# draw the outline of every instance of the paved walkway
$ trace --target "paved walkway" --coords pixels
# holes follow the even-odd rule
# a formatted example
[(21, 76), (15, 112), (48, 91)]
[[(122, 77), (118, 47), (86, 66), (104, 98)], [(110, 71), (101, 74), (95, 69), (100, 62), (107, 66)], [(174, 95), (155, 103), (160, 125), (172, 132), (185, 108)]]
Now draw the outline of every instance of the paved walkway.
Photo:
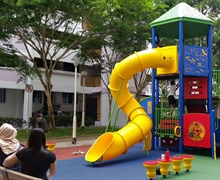
[(77, 137), (76, 140), (77, 138), (76, 144), (72, 144), (72, 139), (68, 137), (69, 138), (63, 138), (51, 139), (47, 139), (47, 142), (56, 142), (56, 146), (54, 147), (59, 148), (70, 147), (74, 147), (88, 145), (92, 145), (98, 137), (99, 136), (88, 136), (86, 137)]
[(56, 144), (56, 148), (71, 147), (82, 146), (87, 145), (91, 145), (96, 141), (94, 140), (77, 140), (76, 144), (72, 144), (71, 139), (69, 143), (69, 141), (65, 142), (57, 142)]

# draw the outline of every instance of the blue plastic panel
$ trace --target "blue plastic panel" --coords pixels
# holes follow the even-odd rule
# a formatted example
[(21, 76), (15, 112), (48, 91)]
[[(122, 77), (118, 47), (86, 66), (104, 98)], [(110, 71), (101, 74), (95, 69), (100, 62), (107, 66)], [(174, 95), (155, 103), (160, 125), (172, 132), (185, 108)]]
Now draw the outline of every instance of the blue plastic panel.
[(145, 110), (148, 116), (152, 119), (152, 99), (153, 98), (149, 97), (144, 99), (140, 102), (140, 104)]
[(184, 49), (184, 75), (199, 76), (207, 76), (208, 74), (208, 57), (207, 52), (208, 54), (208, 48), (204, 47), (196, 46), (185, 46)]

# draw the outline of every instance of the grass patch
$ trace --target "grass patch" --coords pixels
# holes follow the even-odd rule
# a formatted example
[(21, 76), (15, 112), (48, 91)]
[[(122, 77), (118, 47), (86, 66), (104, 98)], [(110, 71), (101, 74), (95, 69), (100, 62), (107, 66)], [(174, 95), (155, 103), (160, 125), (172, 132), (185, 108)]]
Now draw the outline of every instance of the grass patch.
[[(84, 129), (78, 128), (76, 133), (77, 137), (82, 136), (99, 135), (105, 133), (106, 127), (102, 126), (104, 127), (94, 126), (90, 126), (92, 127), (85, 127)], [(63, 128), (58, 128), (54, 130), (49, 130), (49, 132), (47, 134), (47, 138), (57, 138), (72, 137), (72, 127), (67, 127)], [(31, 129), (29, 130), (19, 129), (18, 132), (17, 139), (21, 141), (22, 140), (27, 140), (29, 135), (31, 131)], [(115, 128), (115, 131), (119, 130), (117, 129), (119, 128)]]

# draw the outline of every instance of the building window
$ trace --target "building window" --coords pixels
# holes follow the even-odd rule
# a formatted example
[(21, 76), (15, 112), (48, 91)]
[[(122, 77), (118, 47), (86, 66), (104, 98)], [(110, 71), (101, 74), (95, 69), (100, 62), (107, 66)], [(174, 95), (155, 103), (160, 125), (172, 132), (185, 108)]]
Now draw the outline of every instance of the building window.
[(33, 94), (33, 103), (41, 103), (42, 101), (42, 91), (34, 91)]
[(0, 103), (5, 103), (6, 101), (6, 89), (0, 88)]
[(73, 104), (73, 93), (62, 93), (62, 103), (65, 104)]

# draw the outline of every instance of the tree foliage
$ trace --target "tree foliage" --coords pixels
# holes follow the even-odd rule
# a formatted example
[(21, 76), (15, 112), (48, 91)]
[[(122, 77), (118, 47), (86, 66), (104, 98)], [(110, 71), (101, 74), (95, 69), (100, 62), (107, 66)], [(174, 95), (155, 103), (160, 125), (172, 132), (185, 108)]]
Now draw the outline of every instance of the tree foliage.
[[(47, 99), (47, 103), (49, 114), (51, 119), (50, 124), (52, 128), (55, 128), (54, 118), (51, 97), (52, 89), (53, 85), (51, 79), (56, 64), (62, 59), (75, 54), (75, 50), (79, 49), (79, 47), (87, 41), (91, 40), (104, 35), (105, 31), (100, 31), (97, 33), (98, 24), (105, 22), (106, 14), (101, 12), (107, 7), (106, 2), (101, 0), (92, 1), (88, 0), (17, 0), (0, 0), (1, 5), (0, 10), (0, 23), (3, 28), (0, 34), (2, 41), (13, 49), (13, 56), (18, 55), (24, 60), (28, 60), (33, 63), (36, 76), (38, 77), (44, 88)], [(39, 70), (32, 52), (36, 53), (38, 58), (40, 58), (43, 62), (44, 74)], [(89, 21), (91, 24), (90, 31), (81, 28), (84, 21)], [(24, 47), (26, 51), (22, 51), (14, 45), (13, 38), (17, 38), (17, 43)], [(19, 65), (15, 63), (12, 67)]]
[[(109, 17), (104, 24), (100, 24), (100, 28), (98, 30), (106, 29), (107, 33), (106, 37), (97, 39), (96, 42), (97, 47), (92, 43), (82, 47), (82, 56), (86, 59), (94, 64), (99, 64), (103, 68), (101, 69), (102, 75), (102, 81), (108, 90), (108, 86), (111, 72), (114, 68), (115, 64), (119, 62), (136, 51), (140, 51), (146, 49), (146, 41), (151, 41), (151, 29), (149, 25), (154, 19), (160, 15), (160, 12), (163, 12), (165, 5), (159, 3), (155, 4), (155, 1), (151, 0), (141, 0), (137, 1), (133, 0), (122, 0), (113, 2), (109, 9), (106, 9), (106, 13), (110, 15), (110, 19)], [(140, 101), (140, 96), (143, 90), (150, 81), (149, 74), (149, 69), (134, 75), (134, 79), (136, 90), (136, 96)], [(110, 91), (108, 91), (109, 99), (109, 112), (111, 112), (111, 107), (112, 101)], [(90, 53), (87, 52), (93, 48), (94, 51), (89, 51)], [(101, 51), (95, 51), (96, 49), (101, 49)]]
[[(113, 0), (0, 0), (1, 5), (0, 10), (0, 23), (1, 27), (0, 34), (0, 39), (6, 44), (12, 47), (12, 52), (8, 53), (3, 50), (0, 51), (2, 59), (1, 58), (0, 63), (6, 66), (17, 67), (23, 76), (35, 74), (41, 82), (46, 94), (49, 114), (51, 118), (51, 127), (55, 128), (51, 98), (53, 85), (51, 79), (54, 69), (59, 61), (66, 58), (77, 54), (82, 60), (84, 64), (87, 61), (97, 64), (106, 77), (102, 76), (103, 82), (107, 88), (109, 81), (109, 75), (114, 68), (115, 64), (136, 51), (146, 49), (146, 40), (151, 43), (151, 30), (149, 24), (158, 17), (183, 0), (176, 0), (119, 0), (121, 1)], [(215, 20), (215, 24), (213, 32), (213, 55), (215, 62), (219, 62), (220, 53), (218, 49), (220, 48), (219, 37), (219, 21), (218, 17), (220, 9), (220, 0), (213, 0), (209, 1), (199, 0), (192, 0), (194, 1), (185, 0), (183, 1), (194, 7), (204, 14)], [(145, 71), (140, 74), (135, 75), (134, 79), (137, 91), (140, 95), (149, 80), (149, 73)], [(43, 61), (44, 74), (39, 70), (32, 51)], [(21, 45), (25, 48), (25, 52), (14, 46), (13, 38), (17, 38), (17, 43)], [(21, 59), (29, 61), (33, 63), (32, 69), (29, 68), (27, 63)], [(215, 63), (217, 68), (219, 63)], [(172, 43), (167, 41), (165, 44)]]

